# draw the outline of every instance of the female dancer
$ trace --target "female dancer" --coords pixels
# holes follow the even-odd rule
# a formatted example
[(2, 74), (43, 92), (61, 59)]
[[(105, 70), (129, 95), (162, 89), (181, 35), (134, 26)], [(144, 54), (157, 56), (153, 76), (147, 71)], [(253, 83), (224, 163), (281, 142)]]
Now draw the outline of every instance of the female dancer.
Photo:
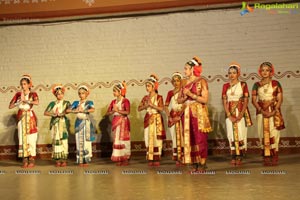
[(23, 168), (31, 168), (35, 166), (36, 148), (38, 130), (37, 125), (37, 119), (32, 107), (39, 104), (39, 101), (37, 93), (31, 91), (32, 85), (32, 80), (30, 75), (23, 75), (21, 78), (20, 83), (22, 90), (16, 93), (12, 99), (9, 105), (9, 110), (15, 107), (19, 108), (17, 116), (18, 126), (18, 132), (19, 146), (18, 157), (23, 158)]
[(182, 76), (179, 72), (175, 72), (172, 76), (172, 83), (174, 87), (174, 89), (168, 92), (165, 104), (165, 111), (168, 117), (168, 126), (171, 134), (172, 142), (173, 155), (172, 159), (176, 162), (176, 166), (180, 166), (182, 161), (183, 154), (182, 149), (182, 144), (183, 140), (182, 135), (182, 130), (181, 117), (183, 113), (183, 109), (182, 104), (179, 104), (177, 100), (178, 98), (179, 92), (181, 88), (181, 84)]
[(188, 164), (193, 164), (192, 172), (200, 170), (201, 171), (206, 170), (206, 161), (208, 152), (207, 133), (212, 131), (211, 125), (208, 116), (207, 101), (208, 103), (208, 86), (206, 80), (200, 77), (202, 70), (202, 63), (200, 59), (195, 56), (191, 61), (187, 62), (184, 67), (184, 71), (187, 78), (185, 83), (183, 85), (180, 98), (178, 99), (178, 103), (184, 103), (185, 108), (184, 110), (184, 114), (182, 118), (183, 130), (184, 144), (184, 154), (183, 163)]
[(72, 112), (70, 113), (75, 113), (77, 116), (75, 123), (75, 129), (76, 147), (77, 153), (76, 155), (77, 159), (77, 163), (78, 163), (80, 167), (84, 167), (88, 166), (88, 163), (91, 162), (92, 154), (92, 142), (95, 138), (94, 135), (95, 133), (93, 125), (91, 121), (90, 120), (89, 114), (93, 112), (95, 110), (93, 101), (87, 100), (87, 98), (90, 92), (87, 86), (83, 85), (81, 85), (78, 89), (78, 93), (80, 100), (78, 101), (74, 101), (70, 107), (67, 111), (67, 113)]
[(255, 83), (252, 90), (252, 104), (256, 107), (256, 112), (258, 132), (260, 140), (264, 158), (264, 165), (269, 166), (278, 164), (278, 148), (280, 137), (280, 130), (285, 128), (280, 108), (283, 100), (283, 92), (280, 82), (271, 79), (274, 74), (274, 66), (269, 62), (265, 62), (260, 65), (259, 70), (259, 74), (262, 78), (261, 81)]
[(147, 153), (146, 157), (149, 166), (159, 166), (162, 152), (163, 141), (166, 137), (165, 132), (162, 115), (161, 114), (164, 108), (163, 101), (163, 97), (158, 94), (158, 79), (156, 75), (151, 75), (146, 81), (146, 90), (148, 93), (148, 95), (144, 96), (140, 103), (138, 107), (138, 111), (146, 110), (146, 114), (144, 118), (144, 131), (145, 145), (147, 149)]
[(243, 156), (247, 149), (247, 126), (251, 126), (252, 124), (248, 108), (248, 101), (249, 95), (248, 88), (246, 82), (242, 82), (238, 80), (241, 73), (240, 65), (236, 63), (232, 63), (229, 67), (228, 72), (229, 79), (229, 83), (223, 85), (222, 95), (223, 105), (226, 115), (226, 121), (227, 135), (231, 152), (232, 159), (231, 162), (232, 165), (241, 165)]
[(67, 117), (66, 116), (66, 111), (70, 106), (70, 102), (68, 101), (63, 100), (65, 91), (65, 89), (62, 85), (58, 84), (53, 86), (52, 91), (53, 95), (55, 95), (57, 99), (56, 101), (52, 101), (47, 107), (44, 113), (45, 116), (50, 116), (51, 118), (50, 124), (50, 128), (52, 135), (52, 158), (57, 161), (56, 162), (56, 167), (63, 167), (67, 166), (68, 150), (68, 139), (69, 121)]
[(126, 87), (125, 82), (116, 84), (113, 88), (113, 94), (116, 99), (112, 100), (109, 106), (107, 111), (107, 115), (113, 115), (112, 124), (112, 131), (114, 140), (113, 145), (113, 150), (111, 158), (112, 161), (117, 162), (116, 166), (124, 166), (128, 165), (128, 162), (130, 158), (131, 153), (130, 134), (130, 122), (128, 116), (130, 112), (130, 104), (129, 100), (125, 97), (126, 91)]

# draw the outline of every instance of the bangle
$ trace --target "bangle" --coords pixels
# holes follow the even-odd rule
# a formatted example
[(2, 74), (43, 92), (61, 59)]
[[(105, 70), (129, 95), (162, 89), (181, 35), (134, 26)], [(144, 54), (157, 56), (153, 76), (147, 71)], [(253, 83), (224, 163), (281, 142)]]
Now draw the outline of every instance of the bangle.
[(193, 96), (194, 101), (197, 97), (197, 95), (195, 93)]
[(230, 117), (231, 116), (230, 112), (228, 112), (226, 113), (227, 117)]

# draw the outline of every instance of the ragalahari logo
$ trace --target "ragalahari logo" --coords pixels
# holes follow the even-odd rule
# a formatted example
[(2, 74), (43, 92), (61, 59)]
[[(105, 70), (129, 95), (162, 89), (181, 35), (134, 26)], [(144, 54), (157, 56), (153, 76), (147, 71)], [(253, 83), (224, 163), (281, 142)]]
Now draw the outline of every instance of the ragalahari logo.
[(242, 2), (242, 6), (240, 14), (242, 15), (240, 16), (242, 16), (250, 12), (253, 12), (254, 10), (255, 9), (251, 7), (246, 3), (248, 2)]

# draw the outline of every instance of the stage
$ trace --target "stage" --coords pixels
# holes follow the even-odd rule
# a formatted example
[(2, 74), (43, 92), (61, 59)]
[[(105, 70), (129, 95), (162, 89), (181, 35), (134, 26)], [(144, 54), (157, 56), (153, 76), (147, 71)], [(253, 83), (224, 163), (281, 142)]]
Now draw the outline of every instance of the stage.
[(21, 169), (21, 162), (6, 160), (0, 161), (0, 181), (1, 187), (0, 191), (3, 199), (62, 199), (66, 200), (81, 199), (215, 199), (298, 199), (300, 183), (300, 154), (284, 155), (280, 155), (279, 166), (268, 167), (264, 167), (260, 156), (252, 154), (248, 154), (244, 160), (243, 166), (239, 167), (234, 167), (230, 165), (230, 157), (225, 155), (215, 156), (210, 156), (208, 160), (208, 170), (204, 173), (189, 174), (190, 166), (176, 167), (175, 164), (169, 157), (165, 156), (162, 161), (160, 167), (148, 167), (144, 157), (134, 157), (130, 162), (130, 166), (118, 167), (107, 158), (95, 158), (92, 162), (89, 167), (83, 168), (78, 167), (73, 160), (69, 160), (67, 168), (58, 168), (54, 166), (54, 162), (50, 160), (37, 160), (35, 169)]

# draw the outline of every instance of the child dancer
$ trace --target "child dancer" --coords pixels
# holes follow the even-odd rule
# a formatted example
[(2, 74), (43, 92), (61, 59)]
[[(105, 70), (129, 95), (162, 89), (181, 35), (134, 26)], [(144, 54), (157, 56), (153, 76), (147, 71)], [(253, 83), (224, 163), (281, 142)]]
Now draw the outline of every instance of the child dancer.
[(65, 91), (65, 88), (61, 85), (54, 85), (52, 89), (52, 93), (56, 96), (57, 100), (55, 101), (50, 102), (44, 113), (45, 116), (51, 116), (50, 127), (50, 128), (52, 135), (52, 158), (57, 161), (56, 162), (56, 167), (63, 167), (67, 166), (68, 150), (68, 139), (69, 121), (67, 117), (66, 116), (66, 111), (70, 106), (70, 102), (68, 101), (63, 100)]
[(183, 156), (182, 147), (182, 128), (181, 117), (183, 113), (183, 108), (182, 104), (179, 104), (177, 100), (178, 98), (179, 92), (181, 88), (181, 84), (182, 76), (179, 72), (175, 72), (172, 76), (172, 83), (174, 87), (174, 89), (168, 92), (165, 104), (165, 111), (168, 117), (168, 126), (171, 134), (172, 142), (173, 155), (172, 159), (176, 162), (176, 166), (181, 166), (181, 161)]
[(39, 102), (37, 93), (31, 91), (32, 85), (32, 80), (30, 75), (23, 75), (21, 78), (20, 83), (22, 90), (16, 93), (12, 99), (9, 105), (9, 110), (15, 107), (19, 108), (17, 116), (18, 126), (18, 132), (19, 146), (18, 157), (23, 158), (23, 168), (31, 168), (35, 166), (36, 148), (38, 130), (37, 125), (37, 119), (35, 114), (32, 108), (34, 105), (38, 105)]
[(116, 99), (112, 100), (109, 106), (107, 111), (107, 115), (113, 115), (112, 124), (112, 131), (114, 140), (113, 143), (113, 150), (111, 158), (112, 161), (117, 162), (116, 166), (124, 166), (128, 165), (128, 162), (130, 158), (131, 153), (130, 136), (130, 122), (128, 118), (130, 111), (130, 104), (129, 100), (125, 97), (126, 91), (126, 87), (125, 82), (116, 84), (113, 88), (113, 94)]
[(76, 145), (77, 155), (76, 153), (77, 163), (78, 163), (80, 167), (87, 167), (89, 162), (91, 162), (92, 154), (92, 142), (95, 138), (94, 135), (95, 133), (93, 125), (90, 120), (89, 114), (93, 112), (95, 110), (93, 101), (87, 100), (87, 98), (90, 92), (87, 86), (83, 85), (81, 85), (78, 89), (78, 93), (80, 100), (78, 101), (74, 101), (71, 106), (67, 111), (67, 113), (72, 112), (70, 113), (75, 113), (77, 116), (75, 123), (75, 131)]
[(158, 94), (158, 79), (156, 75), (151, 75), (146, 81), (146, 90), (148, 93), (148, 95), (144, 96), (140, 103), (138, 107), (138, 111), (147, 110), (144, 119), (144, 131), (145, 145), (147, 149), (147, 153), (146, 157), (149, 166), (159, 166), (161, 157), (162, 151), (163, 140), (166, 138), (163, 120), (161, 113), (164, 108), (163, 97)]

